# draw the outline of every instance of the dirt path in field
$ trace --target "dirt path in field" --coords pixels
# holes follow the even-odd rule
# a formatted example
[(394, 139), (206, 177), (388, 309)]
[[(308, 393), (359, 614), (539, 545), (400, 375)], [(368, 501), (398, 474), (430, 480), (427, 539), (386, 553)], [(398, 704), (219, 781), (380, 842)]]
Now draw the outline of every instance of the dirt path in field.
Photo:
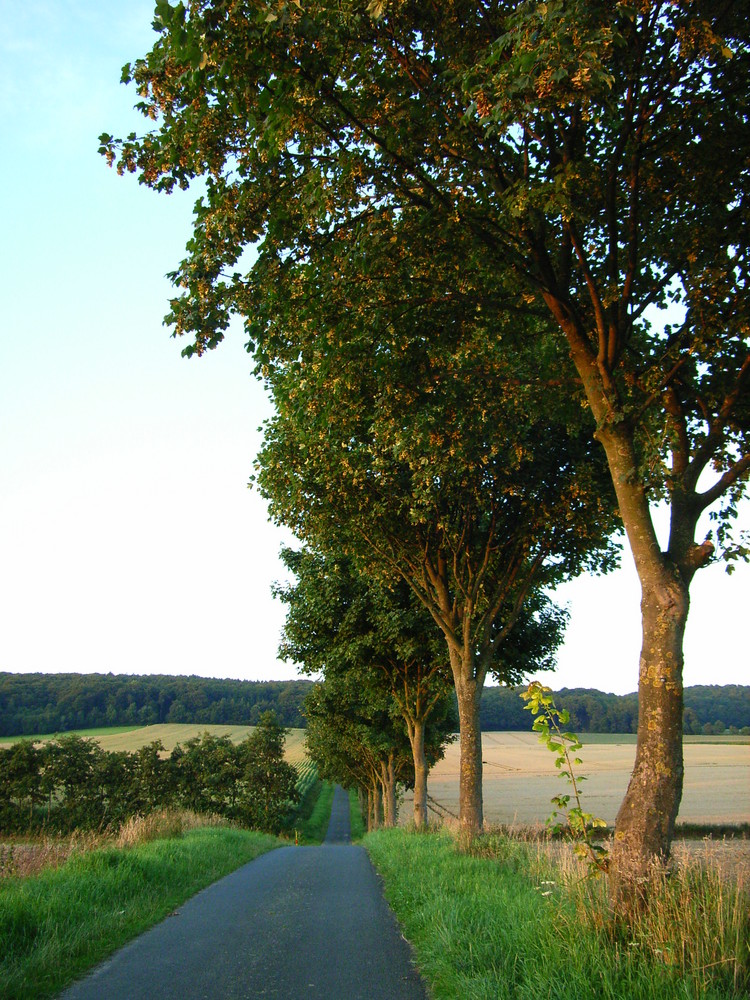
[(262, 856), (193, 897), (172, 916), (129, 944), (62, 995), (61, 1000), (256, 1000), (426, 1000), (425, 990), (411, 963), (411, 953), (382, 894), (381, 887), (364, 849), (349, 843), (349, 797), (337, 787), (326, 842), (322, 847), (284, 847)]

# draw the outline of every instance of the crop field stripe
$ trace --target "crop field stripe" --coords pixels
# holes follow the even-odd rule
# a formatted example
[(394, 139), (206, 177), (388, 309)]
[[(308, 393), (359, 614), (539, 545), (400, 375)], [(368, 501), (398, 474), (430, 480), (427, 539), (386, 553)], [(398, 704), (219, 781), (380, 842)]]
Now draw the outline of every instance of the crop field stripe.
[(0, 746), (13, 744), (25, 740), (31, 740), (39, 742), (53, 741), (64, 735), (76, 735), (86, 738), (95, 738), (103, 736), (110, 736), (139, 731), (144, 727), (138, 725), (132, 726), (108, 727), (100, 727), (89, 729), (79, 729), (55, 733), (16, 736), (8, 736), (0, 735)]
[[(238, 744), (256, 729), (252, 726), (241, 726), (198, 724), (162, 724), (142, 727), (118, 727), (76, 731), (81, 737), (94, 739), (106, 750), (134, 752), (154, 741), (161, 740), (167, 752), (171, 752), (178, 743), (184, 744), (190, 739), (199, 737), (206, 731), (218, 737), (228, 735), (234, 744)], [(296, 765), (306, 760), (305, 729), (294, 728), (287, 730), (285, 754), (287, 760)], [(55, 740), (64, 733), (44, 736), (36, 736), (0, 738), (0, 745), (14, 743), (22, 739), (30, 739), (38, 741)]]

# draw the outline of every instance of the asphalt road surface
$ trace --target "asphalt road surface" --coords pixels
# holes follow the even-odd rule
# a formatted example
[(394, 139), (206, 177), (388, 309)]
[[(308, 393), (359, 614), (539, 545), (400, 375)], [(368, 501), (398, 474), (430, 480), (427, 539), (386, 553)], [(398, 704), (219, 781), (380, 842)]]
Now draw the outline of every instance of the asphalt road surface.
[(303, 1000), (427, 1000), (425, 990), (411, 962), (411, 953), (382, 894), (381, 887), (364, 848), (350, 844), (348, 796), (337, 787), (325, 845), (318, 847), (287, 847), (268, 852), (196, 895), (165, 921), (143, 934), (62, 994), (61, 1000), (233, 1000), (263, 998)]

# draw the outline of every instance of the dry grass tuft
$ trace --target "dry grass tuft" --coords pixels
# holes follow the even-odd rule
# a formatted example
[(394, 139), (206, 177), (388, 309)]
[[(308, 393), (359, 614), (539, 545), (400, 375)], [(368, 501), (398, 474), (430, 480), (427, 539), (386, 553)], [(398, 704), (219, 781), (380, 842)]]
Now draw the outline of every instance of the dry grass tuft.
[(205, 827), (226, 826), (230, 824), (222, 817), (212, 814), (201, 814), (188, 810), (172, 809), (168, 808), (150, 813), (144, 816), (133, 816), (123, 824), (115, 838), (115, 846), (122, 848), (129, 848), (141, 843), (161, 839), (172, 839), (181, 837), (190, 830)]
[(653, 874), (648, 907), (637, 918), (630, 931), (627, 947), (641, 949), (658, 961), (702, 977), (704, 987), (708, 987), (712, 971), (722, 966), (730, 971), (736, 990), (746, 987), (750, 980), (750, 887), (742, 870), (728, 870), (708, 840), (702, 855), (682, 856), (670, 871), (659, 867)]
[(116, 833), (98, 833), (91, 831), (75, 831), (72, 835), (64, 837), (45, 837), (33, 841), (0, 843), (0, 879), (8, 877), (24, 878), (35, 875), (44, 869), (58, 867), (77, 854), (82, 854), (101, 847), (110, 846), (127, 849), (152, 840), (179, 838), (191, 830), (203, 827), (230, 826), (229, 822), (220, 816), (209, 814), (200, 814), (187, 810), (165, 809), (143, 816), (135, 816), (126, 821)]
[(694, 982), (700, 991), (708, 990), (717, 972), (732, 980), (735, 990), (740, 991), (750, 986), (750, 882), (747, 870), (732, 863), (731, 858), (714, 843), (706, 839), (702, 851), (678, 852), (671, 867), (657, 866), (651, 872), (647, 906), (626, 925), (614, 917), (608, 900), (606, 879), (589, 877), (587, 864), (559, 845), (538, 846), (534, 877), (559, 886), (559, 891), (574, 903), (575, 925), (584, 926), (608, 941), (620, 957), (639, 954), (649, 961), (672, 968), (681, 976)]
[(73, 854), (85, 852), (101, 845), (104, 839), (101, 835), (89, 832), (74, 834), (68, 837), (48, 837), (32, 842), (13, 842), (0, 844), (0, 877), (18, 877), (23, 878), (35, 875), (47, 868), (57, 868), (68, 860)]

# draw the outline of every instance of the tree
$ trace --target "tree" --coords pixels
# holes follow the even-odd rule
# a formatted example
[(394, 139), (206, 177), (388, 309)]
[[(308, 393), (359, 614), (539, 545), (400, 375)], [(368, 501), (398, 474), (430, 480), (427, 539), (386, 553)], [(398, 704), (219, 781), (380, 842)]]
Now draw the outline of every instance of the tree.
[[(365, 690), (356, 676), (334, 674), (315, 686), (306, 699), (305, 711), (307, 720), (306, 744), (309, 756), (314, 760), (321, 778), (340, 783), (346, 788), (357, 788), (367, 802), (368, 829), (395, 825), (397, 817), (396, 791), (398, 783), (413, 783), (413, 760), (410, 744), (402, 721), (393, 715), (387, 697), (373, 688)], [(437, 753), (431, 760), (437, 759), (443, 742), (440, 737), (437, 741)]]
[[(310, 544), (326, 548), (334, 538), (342, 551), (358, 560), (364, 572), (389, 588), (402, 578), (426, 608), (445, 639), (458, 702), (461, 744), (460, 814), (463, 827), (474, 832), (482, 827), (480, 699), (489, 671), (501, 680), (518, 681), (525, 672), (551, 665), (564, 620), (540, 589), (587, 567), (607, 565), (606, 537), (612, 529), (606, 495), (590, 485), (597, 475), (586, 436), (575, 432), (576, 413), (569, 414), (571, 428), (557, 422), (549, 407), (555, 390), (546, 378), (525, 378), (524, 366), (533, 362), (519, 353), (508, 359), (497, 342), (484, 337), (484, 321), (460, 300), (448, 299), (440, 309), (415, 309), (397, 316), (384, 308), (367, 323), (348, 309), (336, 327), (314, 323), (298, 358), (294, 345), (278, 348), (266, 366), (278, 413), (267, 425), (256, 478), (273, 516)], [(511, 652), (513, 631), (525, 621), (527, 661), (521, 663)], [(294, 272), (292, 282), (308, 288), (309, 275)], [(281, 342), (283, 319), (275, 325), (274, 335)]]
[[(161, 191), (206, 174), (206, 196), (197, 206), (195, 234), (173, 280), (184, 290), (169, 314), (176, 332), (192, 338), (186, 354), (217, 345), (233, 309), (249, 317), (257, 290), (236, 266), (244, 247), (257, 242), (258, 260), (312, 258), (331, 232), (348, 231), (354, 243), (376, 212), (415, 209), (426, 219), (452, 219), (532, 309), (547, 309), (582, 385), (596, 439), (604, 450), (629, 544), (642, 585), (643, 643), (639, 676), (639, 722), (636, 766), (618, 818), (613, 866), (615, 893), (626, 901), (653, 860), (667, 857), (681, 794), (682, 645), (691, 580), (717, 549), (728, 558), (747, 554), (730, 531), (750, 465), (748, 442), (748, 170), (748, 22), (742, 5), (698, 0), (603, 4), (564, 0), (480, 3), (280, 2), (271, 5), (208, 3), (157, 7), (159, 39), (150, 54), (123, 74), (141, 90), (143, 112), (161, 123), (153, 133), (118, 144), (103, 135), (102, 152)], [(670, 537), (662, 552), (654, 526), (653, 506), (669, 503)], [(699, 517), (712, 510), (714, 539), (697, 540)]]
[(238, 751), (228, 735), (217, 736), (207, 731), (176, 746), (169, 757), (173, 774), (172, 783), (180, 800), (185, 807), (203, 813), (214, 813), (220, 815), (233, 815), (239, 795), (243, 764), (240, 760)]
[(290, 807), (299, 798), (295, 787), (299, 777), (296, 768), (284, 759), (285, 730), (274, 712), (268, 711), (262, 715), (256, 728), (239, 746), (239, 757), (242, 769), (243, 789), (237, 806), (239, 815), (246, 824), (254, 828), (273, 833), (281, 832)]
[(342, 554), (322, 555), (305, 548), (299, 551), (284, 549), (282, 559), (296, 577), (296, 584), (277, 588), (275, 594), (289, 607), (279, 654), (298, 663), (305, 674), (322, 674), (326, 677), (356, 674), (358, 684), (374, 698), (385, 690), (405, 724), (413, 756), (414, 778), (414, 823), (419, 828), (427, 824), (427, 776), (430, 764), (442, 755), (442, 748), (455, 730), (450, 671), (446, 661), (445, 646), (425, 608), (402, 580), (389, 590), (358, 573), (351, 559)]
[(0, 823), (5, 830), (23, 829), (25, 825), (31, 826), (33, 820), (34, 808), (44, 800), (41, 778), (44, 757), (42, 749), (32, 740), (19, 740), (11, 746), (0, 750)]

